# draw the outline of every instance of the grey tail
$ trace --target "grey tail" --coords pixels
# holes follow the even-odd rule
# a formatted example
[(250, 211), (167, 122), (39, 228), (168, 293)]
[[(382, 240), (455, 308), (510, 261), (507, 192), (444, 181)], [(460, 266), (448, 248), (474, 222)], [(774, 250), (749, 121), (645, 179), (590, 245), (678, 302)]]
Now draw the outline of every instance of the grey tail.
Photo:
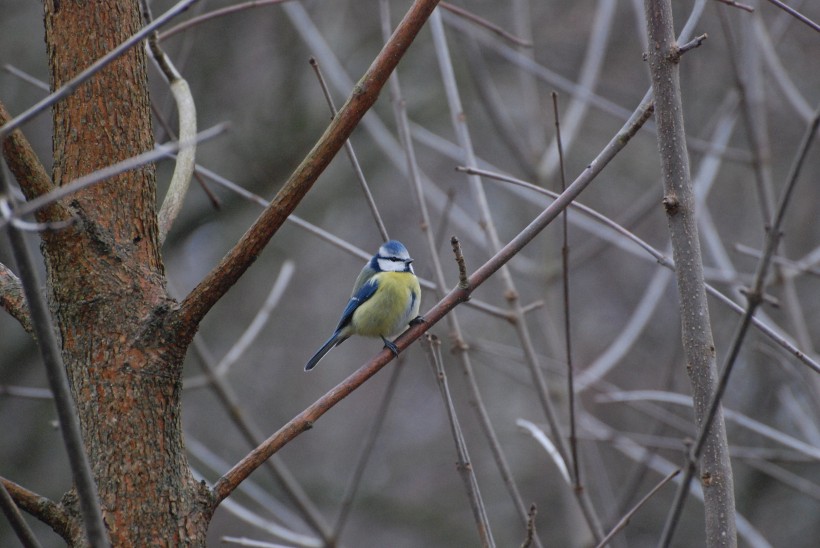
[(332, 348), (341, 343), (349, 337), (341, 337), (337, 330), (323, 345), (310, 359), (305, 366), (304, 370), (308, 371), (315, 367), (321, 360)]

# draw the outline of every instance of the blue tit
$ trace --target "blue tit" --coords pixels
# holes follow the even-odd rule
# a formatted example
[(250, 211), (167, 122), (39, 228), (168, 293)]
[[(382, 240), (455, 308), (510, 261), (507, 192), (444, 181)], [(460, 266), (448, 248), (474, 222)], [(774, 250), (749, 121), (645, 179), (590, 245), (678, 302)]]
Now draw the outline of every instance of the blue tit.
[(385, 347), (390, 349), (397, 358), (399, 349), (387, 337), (404, 330), (408, 325), (423, 321), (418, 315), (420, 303), (420, 285), (411, 265), (413, 261), (404, 245), (397, 241), (391, 240), (382, 245), (377, 252), (363, 268), (354, 285), (351, 297), (333, 334), (306, 364), (305, 371), (311, 370), (334, 347), (342, 343), (352, 335), (379, 337), (383, 340)]

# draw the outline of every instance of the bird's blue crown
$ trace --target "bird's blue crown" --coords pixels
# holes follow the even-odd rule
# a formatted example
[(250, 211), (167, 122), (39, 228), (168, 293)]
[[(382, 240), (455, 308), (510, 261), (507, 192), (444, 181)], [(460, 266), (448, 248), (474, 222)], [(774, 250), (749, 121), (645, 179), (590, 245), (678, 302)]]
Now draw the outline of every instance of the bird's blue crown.
[(395, 240), (390, 240), (380, 247), (377, 254), (372, 258), (369, 264), (370, 268), (377, 272), (391, 271), (396, 272), (414, 272), (411, 265), (412, 260), (407, 250), (403, 244)]

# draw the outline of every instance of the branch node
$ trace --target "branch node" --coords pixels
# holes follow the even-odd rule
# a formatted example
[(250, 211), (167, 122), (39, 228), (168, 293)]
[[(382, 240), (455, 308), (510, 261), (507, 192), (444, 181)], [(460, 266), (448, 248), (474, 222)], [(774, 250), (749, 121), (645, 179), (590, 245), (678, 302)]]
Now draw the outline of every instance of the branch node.
[(672, 195), (668, 195), (663, 198), (662, 203), (667, 214), (673, 216), (677, 214), (679, 210), (680, 206), (679, 200), (676, 196)]
[(460, 240), (455, 236), (451, 236), (451, 244), (455, 257), (455, 261), (457, 262), (459, 271), (459, 280), (458, 287), (463, 290), (470, 290), (470, 284), (467, 275), (466, 263), (460, 246)]

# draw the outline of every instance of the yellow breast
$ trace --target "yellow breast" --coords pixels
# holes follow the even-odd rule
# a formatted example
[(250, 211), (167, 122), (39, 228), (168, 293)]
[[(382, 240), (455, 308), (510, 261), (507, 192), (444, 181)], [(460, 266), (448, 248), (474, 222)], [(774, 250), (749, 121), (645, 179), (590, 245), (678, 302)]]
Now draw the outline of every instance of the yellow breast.
[(420, 288), (418, 280), (414, 274), (407, 272), (380, 272), (373, 277), (379, 283), (379, 287), (375, 294), (358, 308), (353, 314), (351, 320), (352, 333), (365, 336), (378, 337), (388, 337), (405, 329), (410, 321), (418, 315), (420, 300)]

